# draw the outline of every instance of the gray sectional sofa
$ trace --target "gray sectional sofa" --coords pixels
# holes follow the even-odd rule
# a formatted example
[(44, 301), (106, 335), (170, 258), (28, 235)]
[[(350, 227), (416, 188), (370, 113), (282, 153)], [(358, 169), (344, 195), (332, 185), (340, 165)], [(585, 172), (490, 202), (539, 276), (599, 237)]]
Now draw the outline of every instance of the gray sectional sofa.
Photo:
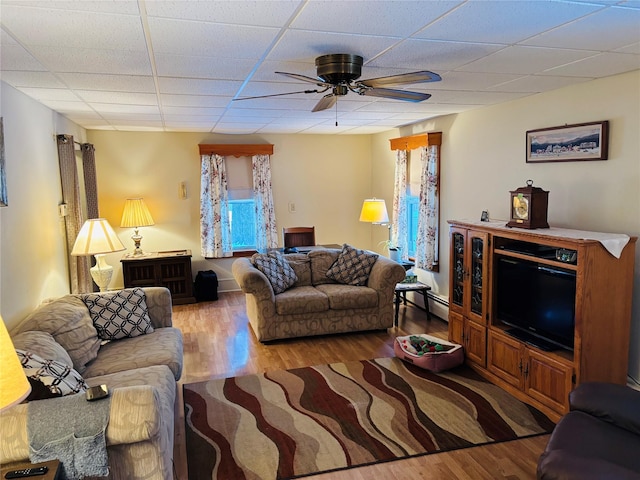
[[(152, 327), (134, 336), (104, 342), (100, 339), (87, 306), (80, 295), (68, 295), (42, 305), (10, 332), (15, 348), (65, 365), (77, 372), (88, 386), (106, 384), (110, 391), (109, 420), (105, 431), (110, 479), (168, 480), (173, 478), (173, 455), (176, 382), (181, 376), (183, 361), (182, 333), (172, 326), (172, 304), (169, 290), (161, 287), (141, 288)], [(0, 457), (3, 463), (29, 461), (30, 454), (27, 424), (29, 403), (23, 402), (0, 413), (0, 430), (2, 434), (0, 445)], [(32, 400), (57, 415), (63, 400), (69, 396)], [(93, 295), (99, 305), (103, 295), (113, 295), (114, 292)], [(87, 408), (98, 408), (98, 401)], [(68, 412), (70, 422), (75, 412)], [(75, 393), (83, 399), (85, 393)]]

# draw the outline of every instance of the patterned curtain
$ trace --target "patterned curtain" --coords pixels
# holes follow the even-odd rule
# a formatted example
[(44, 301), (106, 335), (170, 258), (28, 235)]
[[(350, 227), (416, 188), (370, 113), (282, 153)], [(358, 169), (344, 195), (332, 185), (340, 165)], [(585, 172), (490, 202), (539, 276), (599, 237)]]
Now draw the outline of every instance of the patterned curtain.
[(417, 268), (430, 269), (438, 262), (439, 255), (437, 238), (438, 234), (438, 221), (439, 215), (438, 190), (439, 186), (437, 182), (438, 176), (437, 168), (438, 146), (434, 145), (421, 148), (421, 184), (419, 204), (418, 236), (416, 247), (415, 264)]
[(83, 165), (83, 171), (87, 209), (87, 219), (99, 218), (97, 187), (97, 180), (95, 164), (95, 149), (93, 144), (85, 143), (81, 145)]
[(201, 155), (201, 185), (200, 220), (201, 242), (201, 255), (206, 258), (218, 258), (229, 257), (233, 256), (226, 175), (223, 156), (215, 155)]
[(62, 202), (67, 205), (67, 216), (65, 216), (65, 226), (67, 245), (67, 254), (69, 270), (70, 287), (71, 293), (84, 293), (94, 291), (93, 284), (89, 269), (92, 260), (90, 256), (83, 257), (70, 255), (77, 236), (83, 224), (84, 220), (82, 209), (82, 201), (80, 191), (73, 136), (61, 134), (57, 136), (57, 142), (62, 190)]
[(404, 150), (397, 150), (397, 159), (395, 171), (394, 191), (391, 236), (391, 240), (392, 246), (399, 247), (402, 260), (408, 260), (408, 238), (407, 211), (407, 152)]
[(270, 155), (253, 155), (252, 160), (253, 182), (257, 230), (256, 228), (256, 248), (258, 252), (266, 252), (268, 248), (277, 248), (277, 234), (275, 213), (272, 192), (270, 161)]

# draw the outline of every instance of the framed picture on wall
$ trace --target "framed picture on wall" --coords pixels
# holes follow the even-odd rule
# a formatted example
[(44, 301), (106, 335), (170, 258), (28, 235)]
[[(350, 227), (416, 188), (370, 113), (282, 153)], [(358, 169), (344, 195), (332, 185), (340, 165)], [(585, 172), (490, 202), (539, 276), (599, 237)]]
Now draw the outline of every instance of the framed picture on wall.
[(580, 161), (597, 160), (606, 160), (608, 156), (608, 121), (595, 122), (562, 126), (526, 131), (526, 163), (532, 163)]
[(4, 118), (0, 117), (0, 206), (8, 206), (7, 189), (6, 183), (5, 160), (4, 140), (3, 125), (3, 119)]

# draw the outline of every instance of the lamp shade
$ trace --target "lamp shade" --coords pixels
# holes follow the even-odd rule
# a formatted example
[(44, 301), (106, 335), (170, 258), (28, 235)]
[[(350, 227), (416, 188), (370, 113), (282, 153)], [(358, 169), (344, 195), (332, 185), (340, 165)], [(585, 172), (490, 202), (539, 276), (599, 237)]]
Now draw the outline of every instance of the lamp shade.
[(85, 222), (80, 231), (77, 237), (70, 255), (79, 256), (102, 254), (125, 250), (124, 246), (106, 219), (100, 218), (96, 219), (90, 219)]
[(0, 318), (0, 411), (1, 411), (20, 402), (26, 398), (31, 391), (31, 387), (24, 373), (23, 369), (3, 320)]
[(373, 198), (364, 200), (359, 220), (362, 222), (381, 223), (380, 224), (389, 222), (389, 218), (386, 206), (385, 200)]
[(154, 225), (154, 221), (147, 207), (142, 198), (130, 198), (126, 200), (121, 221), (121, 227), (126, 228), (131, 227), (135, 228), (143, 226), (149, 226)]

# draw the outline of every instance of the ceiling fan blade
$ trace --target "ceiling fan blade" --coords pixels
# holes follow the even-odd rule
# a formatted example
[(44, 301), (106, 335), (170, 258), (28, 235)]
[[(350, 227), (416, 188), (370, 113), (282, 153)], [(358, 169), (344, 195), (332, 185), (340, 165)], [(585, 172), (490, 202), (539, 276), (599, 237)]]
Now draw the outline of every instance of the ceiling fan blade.
[(337, 101), (338, 97), (332, 93), (324, 96), (315, 106), (312, 110), (312, 112), (316, 112), (328, 109), (334, 106)]
[(431, 97), (431, 94), (409, 91), (380, 88), (371, 88), (364, 90), (363, 94), (367, 96), (371, 96), (414, 102), (420, 102)]
[(437, 74), (429, 71), (417, 71), (417, 72), (381, 77), (359, 81), (356, 83), (371, 87), (380, 87), (390, 85), (398, 85), (418, 83), (433, 82), (440, 81), (441, 77)]
[(259, 96), (255, 96), (235, 98), (232, 99), (233, 101), (244, 100), (273, 97), (289, 95), (305, 93), (305, 94), (312, 93), (322, 93), (330, 88), (328, 87), (320, 91), (316, 89), (312, 90), (307, 90), (301, 91), (291, 92), (276, 94), (272, 94)]
[(326, 86), (330, 84), (322, 81), (321, 79), (309, 77), (304, 75), (292, 73), (282, 72), (275, 71), (276, 74), (284, 75), (304, 82), (311, 83), (320, 86)]

